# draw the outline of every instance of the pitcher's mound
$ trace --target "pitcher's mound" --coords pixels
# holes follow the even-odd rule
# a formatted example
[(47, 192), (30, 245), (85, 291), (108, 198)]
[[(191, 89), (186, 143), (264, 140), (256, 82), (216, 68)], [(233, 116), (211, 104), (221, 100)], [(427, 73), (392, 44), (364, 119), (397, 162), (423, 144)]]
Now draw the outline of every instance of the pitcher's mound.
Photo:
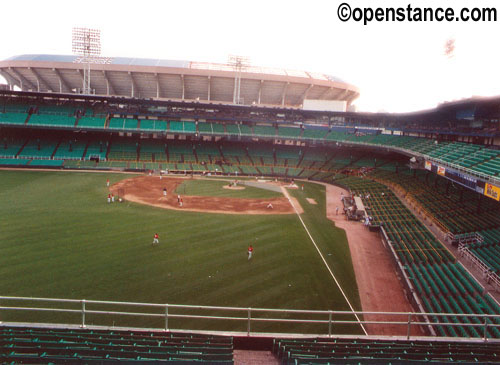
[(242, 186), (234, 186), (230, 185), (226, 185), (222, 187), (225, 189), (232, 190), (243, 190), (246, 188)]

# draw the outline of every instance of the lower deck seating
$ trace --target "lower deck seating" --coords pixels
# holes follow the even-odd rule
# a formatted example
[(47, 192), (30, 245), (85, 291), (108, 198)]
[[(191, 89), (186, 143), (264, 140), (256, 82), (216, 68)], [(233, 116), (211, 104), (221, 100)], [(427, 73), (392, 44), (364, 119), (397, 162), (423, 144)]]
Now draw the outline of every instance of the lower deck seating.
[(0, 156), (10, 156), (15, 157), (21, 149), (26, 141), (26, 138), (4, 138), (4, 139), (0, 141)]
[(231, 337), (167, 332), (129, 331), (76, 329), (42, 328), (10, 327), (0, 327), (0, 363), (52, 363), (125, 362), (143, 362), (147, 361), (160, 362), (197, 362), (219, 364), (233, 364), (233, 341)]
[[(480, 201), (480, 195), (468, 189), (461, 187), (457, 184), (451, 184), (449, 180), (429, 172), (422, 172), (412, 171), (406, 168), (399, 168), (397, 173), (393, 171), (373, 171), (368, 176), (374, 179), (385, 183), (394, 184), (408, 192), (408, 197), (418, 202), (428, 214), (435, 218), (445, 230), (457, 234), (479, 231), (500, 227), (500, 205), (491, 199)], [(481, 210), (477, 211), (480, 203)]]
[(13, 166), (23, 166), (27, 165), (30, 161), (29, 159), (25, 159), (19, 158), (21, 159), (13, 158), (0, 158), (0, 165)]
[(51, 157), (55, 150), (57, 145), (57, 141), (53, 139), (45, 139), (33, 138), (27, 143), (19, 153), (19, 157), (23, 157), (46, 158), (51, 158)]
[(99, 160), (104, 160), (106, 159), (107, 147), (108, 149), (107, 143), (103, 142), (94, 141), (89, 143), (85, 156), (84, 156), (87, 160), (94, 157), (101, 159)]
[(67, 140), (63, 140), (59, 145), (54, 155), (54, 158), (61, 159), (81, 159), (85, 151), (86, 145), (87, 143), (83, 141)]
[(84, 160), (65, 160), (63, 165), (65, 168), (76, 169), (91, 169), (96, 168), (97, 164), (95, 161)]
[(137, 160), (138, 156), (137, 152), (139, 144), (136, 141), (125, 140), (121, 141), (113, 141), (109, 150), (108, 159), (113, 160), (128, 160), (133, 161)]
[(29, 166), (33, 166), (44, 167), (44, 166), (49, 167), (62, 167), (64, 162), (64, 160), (41, 160), (33, 159), (29, 164)]
[[(336, 177), (336, 183), (348, 187), (353, 194), (361, 197), (368, 213), (372, 218), (372, 225), (382, 225), (387, 235), (393, 250), (404, 267), (406, 274), (422, 301), (426, 312), (435, 313), (457, 313), (454, 317), (434, 316), (430, 321), (451, 323), (448, 325), (441, 325), (433, 326), (440, 336), (481, 337), (481, 330), (467, 326), (472, 321), (478, 324), (479, 317), (463, 317), (458, 314), (500, 314), (500, 307), (487, 295), (483, 295), (484, 289), (479, 283), (470, 276), (460, 264), (455, 264), (453, 256), (401, 202), (387, 187), (377, 182), (364, 178), (340, 175)], [(486, 336), (494, 338), (500, 338), (500, 330), (495, 327), (489, 327)], [(500, 325), (500, 318), (494, 318), (494, 322)]]
[(417, 362), (436, 363), (476, 363), (480, 364), (489, 363), (498, 363), (500, 355), (500, 346), (496, 343), (491, 343), (439, 341), (408, 341), (386, 340), (356, 339), (274, 339), (273, 352), (279, 357), (283, 364), (351, 364), (396, 363), (400, 364)]

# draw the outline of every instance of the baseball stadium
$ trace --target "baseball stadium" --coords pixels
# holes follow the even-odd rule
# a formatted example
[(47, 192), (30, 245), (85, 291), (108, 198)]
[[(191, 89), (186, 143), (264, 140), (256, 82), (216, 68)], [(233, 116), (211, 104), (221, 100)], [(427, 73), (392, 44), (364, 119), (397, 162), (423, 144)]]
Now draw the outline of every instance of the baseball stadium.
[[(0, 60), (0, 74), (7, 81), (0, 91), (0, 322), (2, 363), (186, 362), (207, 363), (334, 364), (437, 362), (500, 363), (500, 97), (478, 97), (440, 104), (434, 109), (399, 114), (354, 112), (351, 104), (361, 93), (355, 86), (327, 74), (243, 65), (134, 58), (100, 58), (89, 63), (77, 56), (30, 54)], [(87, 79), (91, 92), (81, 93)]]

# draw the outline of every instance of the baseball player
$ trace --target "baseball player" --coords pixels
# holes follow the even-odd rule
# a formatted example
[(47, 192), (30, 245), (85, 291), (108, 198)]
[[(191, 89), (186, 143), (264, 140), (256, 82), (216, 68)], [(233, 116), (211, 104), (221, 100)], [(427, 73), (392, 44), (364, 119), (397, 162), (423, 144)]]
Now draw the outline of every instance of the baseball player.
[(152, 245), (156, 245), (154, 244), (158, 245), (159, 243), (159, 237), (158, 233), (155, 233)]
[(167, 196), (167, 190), (165, 186), (163, 190), (163, 195), (166, 196)]
[(249, 261), (252, 257), (253, 250), (253, 246), (251, 244), (248, 248), (248, 259)]
[(109, 179), (109, 177), (106, 182), (107, 187), (109, 187), (110, 182)]
[(183, 199), (181, 198), (180, 197), (179, 202), (180, 207), (183, 207)]
[(111, 202), (114, 203), (115, 199), (115, 197), (113, 193), (111, 196)]
[(180, 204), (180, 200), (181, 200), (180, 196), (178, 193), (177, 198), (178, 204)]
[(107, 200), (109, 204), (110, 202), (111, 204), (111, 194), (108, 194)]
[(267, 206), (267, 209), (273, 209), (273, 206), (270, 202)]

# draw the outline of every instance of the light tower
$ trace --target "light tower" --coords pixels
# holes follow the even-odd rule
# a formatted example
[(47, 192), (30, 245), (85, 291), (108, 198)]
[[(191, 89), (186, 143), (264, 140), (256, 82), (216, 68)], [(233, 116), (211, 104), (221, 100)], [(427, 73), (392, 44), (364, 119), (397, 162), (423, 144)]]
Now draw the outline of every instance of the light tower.
[(90, 79), (90, 66), (93, 60), (99, 57), (101, 52), (100, 35), (100, 30), (96, 29), (82, 28), (73, 28), (72, 33), (72, 49), (73, 53), (83, 57), (82, 62), (84, 65), (84, 72), (82, 94), (91, 94)]
[(236, 73), (234, 90), (233, 95), (233, 104), (240, 104), (242, 101), (240, 96), (241, 84), (241, 72), (250, 66), (250, 62), (248, 57), (239, 56), (233, 55), (229, 55), (228, 61), (228, 65), (232, 66)]

